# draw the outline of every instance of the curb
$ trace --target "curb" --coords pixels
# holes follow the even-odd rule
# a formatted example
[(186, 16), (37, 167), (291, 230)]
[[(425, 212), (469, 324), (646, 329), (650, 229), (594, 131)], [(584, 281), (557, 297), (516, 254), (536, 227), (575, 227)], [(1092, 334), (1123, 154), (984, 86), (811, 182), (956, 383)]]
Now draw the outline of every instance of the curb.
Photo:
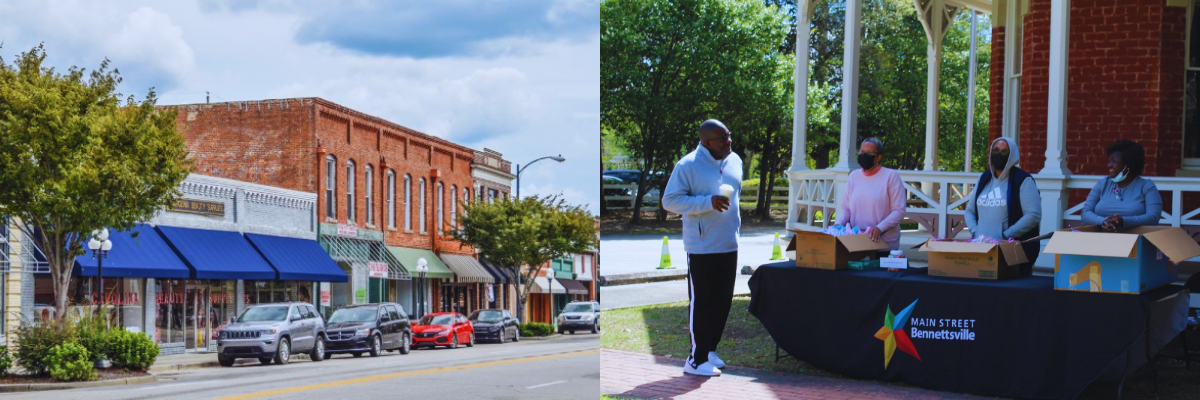
[(665, 281), (678, 280), (686, 279), (687, 275), (686, 269), (667, 269), (648, 272), (642, 272), (604, 276), (599, 277), (599, 282), (601, 286), (614, 286)]
[[(202, 362), (183, 363), (160, 366), (152, 366), (147, 372), (154, 374), (171, 371), (217, 367), (221, 366), (218, 361), (206, 361)], [(236, 359), (234, 366), (245, 364), (258, 363), (258, 359)]]
[(152, 375), (140, 377), (117, 379), (102, 381), (51, 383), (17, 384), (0, 384), (0, 393), (9, 393), (38, 391), (59, 390), (96, 387), (127, 385), (156, 382), (157, 378)]

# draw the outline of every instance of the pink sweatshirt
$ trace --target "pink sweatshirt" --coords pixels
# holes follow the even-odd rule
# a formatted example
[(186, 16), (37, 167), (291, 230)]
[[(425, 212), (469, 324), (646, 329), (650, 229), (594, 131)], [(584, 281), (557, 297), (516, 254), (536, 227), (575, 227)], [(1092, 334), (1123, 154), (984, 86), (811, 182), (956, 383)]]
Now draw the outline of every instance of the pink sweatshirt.
[(893, 169), (879, 167), (879, 171), (870, 176), (866, 176), (861, 168), (849, 174), (844, 197), (837, 213), (836, 223), (841, 226), (848, 222), (855, 226), (866, 228), (873, 226), (878, 227), (883, 233), (880, 239), (887, 243), (890, 249), (898, 249), (900, 236), (899, 222), (903, 219), (906, 205), (905, 198), (906, 192), (902, 185), (900, 175)]

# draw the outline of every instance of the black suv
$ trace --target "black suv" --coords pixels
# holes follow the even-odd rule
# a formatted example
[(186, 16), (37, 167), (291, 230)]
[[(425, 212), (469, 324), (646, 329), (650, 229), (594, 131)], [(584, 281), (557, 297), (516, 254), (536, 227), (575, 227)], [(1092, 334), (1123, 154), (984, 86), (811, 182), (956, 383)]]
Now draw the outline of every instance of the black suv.
[(514, 342), (519, 341), (519, 321), (506, 310), (491, 309), (473, 311), (468, 318), (472, 324), (476, 339), (479, 340), (495, 340), (500, 343), (510, 340)]
[(373, 357), (377, 357), (384, 351), (398, 351), (402, 354), (409, 354), (412, 335), (409, 320), (401, 305), (394, 303), (374, 303), (348, 306), (337, 310), (329, 318), (326, 329), (327, 340), (324, 358), (329, 359), (333, 353), (349, 353), (356, 357), (361, 357), (364, 352), (368, 353)]

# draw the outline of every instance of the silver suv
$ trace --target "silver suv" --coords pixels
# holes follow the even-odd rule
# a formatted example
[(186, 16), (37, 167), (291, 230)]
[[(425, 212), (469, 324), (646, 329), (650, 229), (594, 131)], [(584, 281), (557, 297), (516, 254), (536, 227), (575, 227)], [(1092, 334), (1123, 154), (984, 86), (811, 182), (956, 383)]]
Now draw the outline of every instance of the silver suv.
[(567, 331), (574, 335), (576, 330), (589, 330), (594, 334), (599, 332), (600, 328), (600, 307), (598, 302), (590, 301), (582, 301), (578, 302), (572, 302), (566, 305), (559, 316), (557, 322), (558, 327), (557, 330), (560, 335)]
[(220, 365), (227, 367), (232, 366), (237, 358), (256, 358), (263, 364), (269, 364), (272, 360), (277, 364), (287, 364), (291, 355), (298, 353), (308, 353), (312, 361), (322, 361), (325, 357), (325, 321), (311, 304), (295, 302), (287, 303), (262, 304), (249, 307), (234, 321), (221, 330), (218, 336), (218, 360)]

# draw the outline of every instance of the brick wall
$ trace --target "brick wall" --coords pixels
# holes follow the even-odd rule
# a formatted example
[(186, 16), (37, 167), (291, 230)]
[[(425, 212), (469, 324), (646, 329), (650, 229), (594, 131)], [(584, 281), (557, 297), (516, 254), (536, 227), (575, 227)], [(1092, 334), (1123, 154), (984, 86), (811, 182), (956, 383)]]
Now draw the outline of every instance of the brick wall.
[[(1123, 138), (1139, 141), (1147, 150), (1145, 174), (1149, 176), (1172, 176), (1180, 164), (1183, 100), (1183, 70), (1186, 8), (1166, 7), (1161, 0), (1077, 0), (1072, 3), (1069, 45), (1067, 124), (1066, 136), (1067, 164), (1073, 174), (1106, 174), (1106, 158), (1102, 149), (1116, 139)], [(1045, 136), (1047, 113), (1049, 46), (1049, 0), (1033, 0), (1025, 18), (1024, 55), (1021, 109), (1021, 139), (1022, 165), (1036, 172), (1044, 164)]]
[(1001, 136), (1003, 116), (1003, 95), (1005, 80), (1004, 70), (1005, 56), (1005, 37), (1004, 33), (1005, 27), (1001, 26), (992, 28), (992, 42), (990, 72), (990, 88), (989, 131), (988, 144)]
[[(474, 156), (473, 150), (319, 98), (304, 98), (208, 104), (181, 105), (178, 120), (197, 173), (314, 193), (318, 195), (317, 215), (320, 222), (352, 224), (362, 228), (384, 231), (387, 244), (466, 254), (474, 252), (445, 237), (434, 238), (437, 182), (443, 182), (446, 192), (442, 198), (443, 222), (449, 227), (452, 201), (449, 191), (453, 186), (461, 194), (462, 188), (474, 186), (470, 169)], [(325, 154), (336, 159), (336, 218), (327, 219), (325, 193)], [(386, 167), (396, 173), (395, 213), (396, 228), (388, 228), (386, 218)], [(411, 174), (413, 232), (404, 231), (403, 177)], [(350, 159), (355, 162), (354, 198), (355, 220), (349, 221), (347, 195), (347, 163)], [(368, 183), (373, 186), (373, 223), (367, 222), (365, 194)], [(419, 181), (426, 178), (426, 215), (420, 215)], [(374, 170), (371, 182), (366, 182), (365, 169), (369, 165)], [(425, 218), (428, 233), (422, 235), (418, 218)], [(434, 169), (441, 176), (434, 178)]]

